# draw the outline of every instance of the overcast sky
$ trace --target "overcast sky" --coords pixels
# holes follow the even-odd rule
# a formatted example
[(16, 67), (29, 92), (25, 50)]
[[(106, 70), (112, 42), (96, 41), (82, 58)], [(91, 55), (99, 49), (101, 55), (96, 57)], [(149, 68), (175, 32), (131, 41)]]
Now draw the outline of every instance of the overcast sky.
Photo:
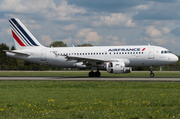
[(0, 0), (0, 37), (1, 43), (5, 43), (9, 46), (13, 46), (13, 39), (11, 33), (9, 24), (7, 19), (13, 17), (19, 18), (38, 40), (42, 44), (47, 46), (54, 41), (61, 41), (65, 42), (68, 46), (84, 44), (85, 43), (89, 43), (93, 45), (97, 46), (126, 45), (146, 45), (149, 43), (152, 45), (156, 45), (164, 47), (170, 50), (174, 53), (180, 55), (180, 0)]

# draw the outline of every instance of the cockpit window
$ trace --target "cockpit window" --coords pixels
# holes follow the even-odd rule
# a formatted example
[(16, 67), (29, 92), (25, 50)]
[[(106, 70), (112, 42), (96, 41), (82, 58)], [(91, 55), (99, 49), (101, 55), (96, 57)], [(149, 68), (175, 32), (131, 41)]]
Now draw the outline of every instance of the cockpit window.
[(161, 54), (173, 53), (171, 51), (161, 51)]

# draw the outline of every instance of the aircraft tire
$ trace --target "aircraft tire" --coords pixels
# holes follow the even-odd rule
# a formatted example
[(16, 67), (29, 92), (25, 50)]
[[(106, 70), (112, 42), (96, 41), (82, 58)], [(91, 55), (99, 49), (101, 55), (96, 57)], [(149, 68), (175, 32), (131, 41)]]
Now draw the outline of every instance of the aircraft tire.
[(150, 73), (150, 76), (153, 77), (154, 77), (154, 73)]
[(98, 72), (93, 73), (95, 74), (95, 77), (100, 77), (102, 75), (100, 74), (102, 73)]
[(89, 77), (94, 77), (95, 75), (95, 73), (93, 72), (89, 72)]

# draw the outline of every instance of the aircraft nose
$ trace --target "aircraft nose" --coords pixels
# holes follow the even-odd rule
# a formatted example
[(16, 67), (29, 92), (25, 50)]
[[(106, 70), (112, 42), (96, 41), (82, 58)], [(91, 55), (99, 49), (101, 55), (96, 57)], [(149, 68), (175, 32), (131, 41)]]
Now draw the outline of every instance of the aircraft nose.
[(175, 54), (172, 58), (172, 60), (174, 63), (178, 61), (179, 59)]

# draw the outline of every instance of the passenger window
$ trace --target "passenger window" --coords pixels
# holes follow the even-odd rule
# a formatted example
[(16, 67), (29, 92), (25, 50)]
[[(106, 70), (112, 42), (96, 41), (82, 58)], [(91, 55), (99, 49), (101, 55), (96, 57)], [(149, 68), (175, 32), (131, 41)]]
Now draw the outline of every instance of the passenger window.
[(94, 54), (95, 56), (95, 53)]
[(110, 52), (109, 54), (111, 54)]
[(102, 55), (104, 54), (103, 52)]
[(97, 55), (99, 54), (97, 53), (96, 53)]
[(79, 53), (76, 54), (79, 55)]
[(121, 53), (124, 54), (124, 52)]
[(115, 55), (115, 52), (114, 53)]

